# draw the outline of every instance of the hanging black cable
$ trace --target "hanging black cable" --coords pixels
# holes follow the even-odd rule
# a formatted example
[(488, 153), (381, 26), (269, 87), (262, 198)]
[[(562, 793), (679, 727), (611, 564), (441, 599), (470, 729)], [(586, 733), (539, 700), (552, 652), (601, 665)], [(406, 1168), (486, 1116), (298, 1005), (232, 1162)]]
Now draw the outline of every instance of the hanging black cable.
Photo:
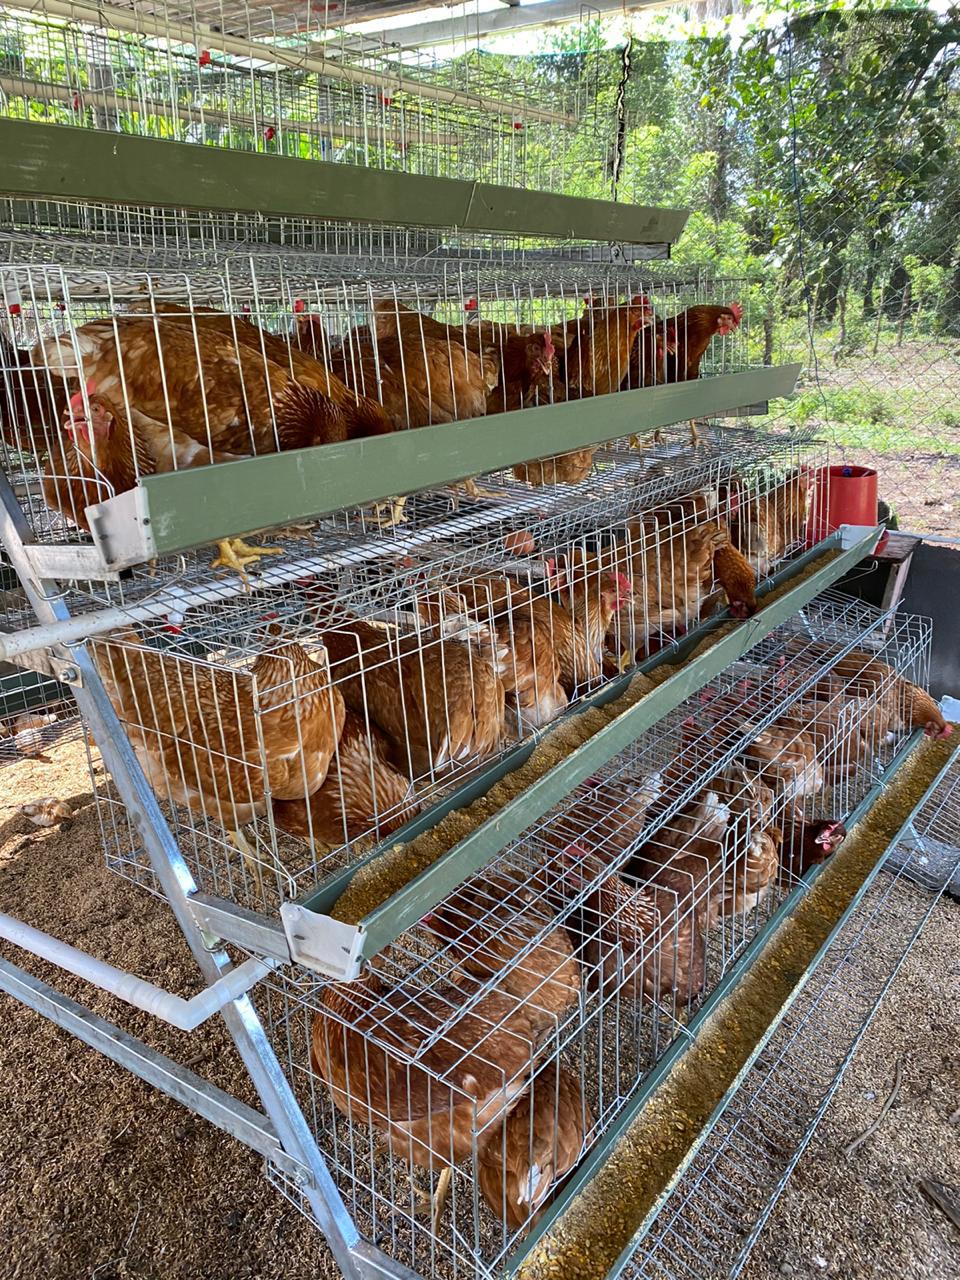
[(632, 35), (628, 33), (621, 57), (621, 74), (617, 89), (616, 104), (616, 118), (617, 122), (612, 183), (612, 199), (616, 202), (618, 194), (618, 186), (622, 170), (625, 150), (626, 122), (625, 104), (626, 90), (630, 75), (632, 48)]

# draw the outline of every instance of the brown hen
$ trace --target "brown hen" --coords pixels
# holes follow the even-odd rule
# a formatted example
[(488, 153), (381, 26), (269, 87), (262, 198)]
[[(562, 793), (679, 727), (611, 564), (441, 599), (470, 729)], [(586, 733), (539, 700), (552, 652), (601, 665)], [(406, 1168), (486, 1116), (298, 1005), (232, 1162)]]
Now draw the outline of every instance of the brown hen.
[(560, 665), (548, 630), (537, 624), (531, 591), (508, 577), (478, 577), (458, 584), (454, 593), (462, 603), (461, 608), (473, 618), (493, 628), (501, 650), (499, 669), (504, 688), (515, 710), (518, 730), (541, 727), (556, 719), (568, 705), (568, 698), (560, 679)]
[(731, 534), (734, 545), (742, 552), (760, 579), (767, 576), (775, 565), (804, 537), (808, 499), (813, 477), (807, 469), (797, 469), (771, 492), (746, 500), (742, 498), (731, 519)]
[(366, 725), (361, 717), (347, 710), (337, 749), (323, 784), (305, 800), (275, 800), (273, 806), (274, 822), (283, 830), (319, 845), (335, 847), (373, 835), (382, 840), (415, 815), (417, 808), (411, 797), (411, 782), (391, 762), (392, 748), (385, 735), (374, 725)]
[(408, 983), (390, 988), (373, 972), (349, 984), (327, 983), (312, 1024), (310, 1061), (329, 1089), (334, 1104), (354, 1125), (384, 1133), (392, 1151), (412, 1165), (446, 1171), (438, 1189), (434, 1217), (436, 1223), (445, 1196), (450, 1167), (472, 1155), (486, 1128), (505, 1115), (524, 1090), (540, 1049), (536, 1012), (498, 988), (482, 994), (469, 977), (456, 986), (435, 986), (425, 990)]
[(636, 886), (630, 878), (609, 871), (607, 860), (575, 843), (570, 845), (557, 862), (558, 874), (551, 893), (560, 900), (577, 903), (567, 923), (584, 967), (588, 991), (601, 991), (601, 999), (620, 992), (626, 997), (638, 1000), (644, 995), (658, 999), (673, 993), (684, 1002), (696, 996), (703, 987), (702, 918), (692, 910), (670, 882)]
[(225, 335), (238, 346), (259, 354), (281, 369), (285, 369), (296, 382), (320, 392), (341, 409), (347, 438), (352, 439), (391, 433), (391, 425), (381, 406), (368, 395), (358, 394), (336, 376), (323, 358), (324, 344), (319, 347), (319, 355), (308, 354), (298, 344), (258, 326), (249, 319), (211, 310), (192, 312), (173, 303), (154, 302), (149, 309), (164, 316), (164, 324), (179, 323), (190, 329), (202, 327)]
[(395, 629), (354, 620), (324, 632), (323, 642), (329, 656), (333, 677), (348, 707), (360, 718), (370, 717), (391, 743), (392, 761), (405, 775), (417, 780), (497, 750), (505, 733), (505, 697), (503, 684), (492, 663), (499, 658), (457, 641), (433, 641), (425, 645), (418, 636), (402, 635)]
[(95, 643), (95, 656), (104, 686), (126, 730), (141, 766), (160, 799), (204, 813), (230, 833), (248, 861), (253, 855), (239, 828), (267, 809), (266, 786), (278, 801), (307, 798), (324, 783), (344, 723), (344, 702), (331, 683), (328, 664), (322, 650), (313, 659), (296, 643), (284, 642), (273, 626), (269, 648), (255, 659), (249, 674), (208, 667), (143, 645), (136, 632), (119, 633)]
[(578, 1077), (560, 1063), (537, 1074), (520, 1100), (505, 1118), (492, 1125), (478, 1153), (480, 1191), (491, 1211), (513, 1231), (533, 1224), (552, 1190), (578, 1164), (595, 1121), (583, 1094)]
[(623, 573), (602, 571), (593, 557), (585, 557), (576, 561), (572, 570), (573, 578), (563, 590), (559, 601), (547, 596), (534, 597), (531, 606), (534, 625), (543, 629), (549, 637), (559, 665), (560, 681), (569, 696), (579, 686), (596, 680), (601, 674), (605, 639), (614, 613), (632, 599), (632, 585)]
[(895, 671), (890, 665), (857, 649), (846, 653), (838, 646), (822, 641), (814, 646), (800, 640), (791, 642), (790, 649), (802, 653), (805, 664), (828, 661), (832, 663), (828, 683), (830, 688), (842, 687), (847, 696), (880, 701), (891, 732), (903, 732), (922, 727), (926, 736), (944, 738), (952, 734), (953, 726), (945, 720), (935, 699), (927, 692)]
[(534, 891), (524, 886), (519, 873), (504, 871), (461, 886), (421, 920), (421, 924), (446, 944), (462, 969), (483, 984), (495, 981), (499, 988), (530, 1005), (530, 1016), (542, 1032), (556, 1030), (566, 1014), (580, 1002), (580, 974), (569, 935)]

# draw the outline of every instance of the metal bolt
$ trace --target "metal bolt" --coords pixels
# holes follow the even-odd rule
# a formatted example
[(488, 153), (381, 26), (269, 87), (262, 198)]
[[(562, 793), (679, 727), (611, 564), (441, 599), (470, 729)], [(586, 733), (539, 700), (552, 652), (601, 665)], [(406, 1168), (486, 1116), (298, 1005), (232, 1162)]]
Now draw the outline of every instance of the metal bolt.
[(77, 668), (70, 666), (72, 667), (65, 667), (61, 673), (61, 680), (68, 683), (76, 681), (79, 679), (79, 672)]

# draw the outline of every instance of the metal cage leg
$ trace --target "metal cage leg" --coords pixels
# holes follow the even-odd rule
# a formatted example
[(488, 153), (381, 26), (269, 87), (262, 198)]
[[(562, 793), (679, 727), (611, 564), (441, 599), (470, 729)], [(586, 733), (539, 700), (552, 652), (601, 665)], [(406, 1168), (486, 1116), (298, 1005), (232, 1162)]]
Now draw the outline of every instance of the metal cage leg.
[[(262, 1102), (266, 1119), (183, 1069), (6, 962), (0, 972), (0, 987), (67, 1029), (87, 1032), (81, 1037), (271, 1159), (275, 1142), (288, 1159), (283, 1162), (305, 1196), (344, 1276), (351, 1280), (388, 1276), (398, 1280), (416, 1280), (415, 1273), (395, 1263), (359, 1236), (248, 995), (227, 1004), (220, 1013)], [(203, 932), (194, 918), (189, 899), (198, 889), (84, 645), (70, 648), (62, 675), (72, 685), (78, 704), (94, 734), (104, 760), (138, 830), (153, 870), (208, 986), (216, 983), (232, 964), (219, 939)], [(6, 476), (0, 473), (0, 537), (40, 623), (64, 621), (70, 616), (53, 583), (35, 577), (27, 551), (31, 533)]]

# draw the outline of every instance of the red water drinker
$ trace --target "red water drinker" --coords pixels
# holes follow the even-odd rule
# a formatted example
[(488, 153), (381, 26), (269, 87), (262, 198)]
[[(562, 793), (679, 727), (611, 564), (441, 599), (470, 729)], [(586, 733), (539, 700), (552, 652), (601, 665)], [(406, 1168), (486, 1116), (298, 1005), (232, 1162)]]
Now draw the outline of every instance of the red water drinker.
[[(820, 468), (816, 475), (816, 480), (811, 496), (807, 529), (807, 545), (812, 546), (834, 533), (841, 525), (874, 526), (878, 523), (878, 474), (873, 468), (843, 464)], [(887, 539), (884, 534), (880, 545)]]

